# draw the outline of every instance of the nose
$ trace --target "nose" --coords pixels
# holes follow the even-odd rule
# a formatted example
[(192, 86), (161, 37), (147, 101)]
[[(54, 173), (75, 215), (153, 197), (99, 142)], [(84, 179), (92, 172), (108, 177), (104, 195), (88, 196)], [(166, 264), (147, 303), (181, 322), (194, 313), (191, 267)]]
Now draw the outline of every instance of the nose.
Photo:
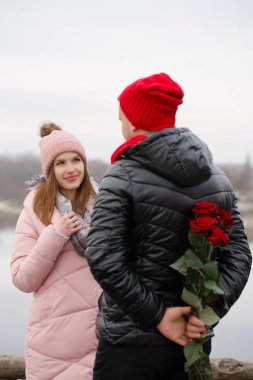
[(68, 162), (66, 168), (67, 172), (73, 172), (75, 170), (73, 164), (70, 162)]

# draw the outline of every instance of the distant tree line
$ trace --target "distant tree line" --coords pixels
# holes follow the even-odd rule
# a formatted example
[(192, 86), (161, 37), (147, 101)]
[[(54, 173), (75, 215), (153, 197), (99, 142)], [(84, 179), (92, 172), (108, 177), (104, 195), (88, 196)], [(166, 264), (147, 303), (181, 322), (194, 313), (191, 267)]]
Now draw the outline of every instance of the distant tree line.
[[(13, 200), (17, 205), (22, 203), (28, 192), (25, 182), (31, 179), (35, 175), (39, 175), (41, 172), (41, 167), (40, 158), (36, 156), (28, 154), (22, 154), (24, 155), (12, 156), (0, 155), (0, 201), (7, 200)], [(90, 175), (95, 179), (97, 183), (100, 183), (109, 164), (103, 161), (97, 160), (89, 160), (88, 163), (88, 170)]]
[[(27, 186), (25, 182), (31, 179), (32, 176), (37, 175), (41, 173), (41, 167), (40, 158), (37, 156), (29, 154), (25, 154), (16, 156), (0, 155), (0, 201), (9, 200), (13, 200), (17, 205), (23, 201), (27, 194)], [(245, 164), (218, 165), (228, 176), (235, 190), (240, 190), (244, 189), (247, 191), (253, 192), (253, 172), (248, 159)], [(90, 175), (99, 183), (100, 183), (109, 165), (109, 163), (99, 160), (88, 160), (88, 170)]]
[[(39, 175), (41, 172), (41, 167), (40, 158), (37, 156), (29, 154), (25, 154), (16, 156), (0, 155), (0, 203), (8, 201), (11, 205), (21, 209), (23, 200), (24, 200), (28, 193), (28, 186), (25, 181), (29, 181), (34, 175)], [(246, 160), (246, 164), (234, 164), (218, 165), (226, 174), (230, 180), (236, 192), (238, 191), (241, 194), (247, 194), (247, 198), (253, 202), (253, 174), (249, 159)], [(95, 179), (98, 184), (100, 183), (109, 165), (110, 164), (100, 160), (88, 160), (88, 170), (90, 175)], [(4, 209), (0, 207), (0, 230), (9, 227), (13, 227), (16, 223), (18, 216), (17, 214), (8, 212)]]

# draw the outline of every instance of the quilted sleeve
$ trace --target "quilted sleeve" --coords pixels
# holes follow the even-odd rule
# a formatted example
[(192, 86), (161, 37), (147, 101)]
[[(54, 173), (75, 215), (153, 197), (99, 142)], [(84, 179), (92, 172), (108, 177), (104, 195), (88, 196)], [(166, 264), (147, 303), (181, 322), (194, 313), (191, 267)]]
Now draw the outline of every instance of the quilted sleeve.
[(163, 317), (165, 310), (162, 300), (140, 281), (138, 274), (132, 269), (130, 264), (127, 259), (129, 250), (129, 236), (131, 229), (129, 225), (132, 201), (131, 186), (131, 182), (125, 169), (117, 163), (110, 167), (108, 172), (101, 184), (100, 190), (96, 201), (92, 218), (91, 227), (88, 237), (88, 243), (86, 254), (92, 273), (105, 292), (115, 301), (120, 308), (130, 315), (133, 319), (151, 326), (156, 326)]
[(234, 197), (232, 213), (234, 220), (233, 226), (230, 235), (230, 243), (226, 246), (226, 250), (220, 251), (217, 257), (220, 279), (220, 283), (225, 293), (226, 305), (222, 299), (221, 299), (211, 305), (219, 316), (222, 317), (226, 314), (231, 306), (237, 301), (247, 282), (250, 273), (252, 261), (252, 257), (246, 235), (244, 232), (244, 227), (236, 203), (236, 198)]
[(31, 220), (26, 209), (24, 209), (21, 213), (17, 223), (14, 244), (13, 253), (11, 261), (11, 267), (12, 281), (16, 287), (25, 292), (34, 292), (41, 286), (52, 269), (58, 256), (69, 237), (65, 229), (59, 223), (55, 225), (50, 225), (44, 228), (40, 236), (36, 233)]

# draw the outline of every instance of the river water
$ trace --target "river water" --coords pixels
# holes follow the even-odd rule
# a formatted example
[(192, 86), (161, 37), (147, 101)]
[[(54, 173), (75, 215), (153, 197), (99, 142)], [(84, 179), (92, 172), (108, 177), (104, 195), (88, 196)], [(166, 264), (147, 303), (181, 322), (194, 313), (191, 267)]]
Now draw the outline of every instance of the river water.
[[(17, 289), (12, 285), (9, 267), (14, 235), (14, 229), (0, 230), (0, 298), (1, 302), (0, 325), (0, 354), (4, 354), (23, 355), (23, 348), (26, 331), (28, 312), (32, 297), (32, 295), (23, 293)], [(234, 306), (231, 308), (229, 313), (223, 318), (215, 329), (215, 335), (213, 339), (213, 345), (211, 357), (216, 358), (221, 357), (232, 358), (244, 361), (253, 361), (253, 339), (252, 316), (253, 292), (253, 271), (241, 296)], [(253, 243), (250, 248), (253, 249)]]

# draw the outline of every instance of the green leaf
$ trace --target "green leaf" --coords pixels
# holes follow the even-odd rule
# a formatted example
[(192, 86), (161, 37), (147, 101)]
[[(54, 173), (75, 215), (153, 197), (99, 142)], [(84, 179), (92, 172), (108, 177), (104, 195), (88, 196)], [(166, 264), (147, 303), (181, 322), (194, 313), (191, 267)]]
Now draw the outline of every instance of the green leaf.
[(205, 308), (199, 312), (198, 317), (204, 322), (206, 326), (211, 326), (219, 322), (220, 319), (218, 315), (212, 310)]
[(201, 358), (203, 354), (203, 348), (201, 343), (197, 341), (193, 340), (189, 340), (185, 347), (184, 348), (184, 353), (188, 366), (190, 366)]
[(189, 241), (194, 251), (199, 258), (203, 263), (207, 262), (208, 258), (209, 246), (210, 246), (205, 236), (200, 234), (197, 234), (193, 232), (190, 230), (188, 235)]
[(186, 369), (189, 373), (189, 379), (192, 380), (213, 380), (212, 371), (210, 360), (209, 356), (204, 353), (203, 354), (200, 358), (200, 359), (195, 362), (190, 366), (186, 365)]
[(174, 269), (180, 273), (184, 276), (188, 275), (187, 274), (187, 266), (185, 262), (185, 255), (182, 256), (174, 263), (169, 266)]
[(213, 261), (209, 261), (211, 262), (207, 262), (203, 267), (203, 272), (208, 280), (212, 280), (216, 282), (218, 281), (219, 275), (217, 263)]
[(229, 307), (227, 301), (225, 291), (224, 294), (224, 309), (227, 311), (229, 311)]
[(188, 249), (185, 253), (185, 262), (188, 268), (189, 267), (193, 269), (196, 269), (203, 268), (203, 264), (202, 262), (196, 254), (190, 249)]
[(190, 229), (188, 236), (190, 244), (194, 247), (199, 247), (197, 246), (203, 245), (204, 239), (205, 239), (203, 235), (201, 234), (197, 234), (195, 233), (191, 230)]
[(211, 290), (210, 293), (205, 296), (204, 297), (204, 302), (203, 300), (204, 305), (208, 305), (212, 303), (213, 302), (214, 302), (221, 297), (223, 296), (221, 295), (213, 294)]
[(223, 295), (224, 293), (224, 292), (221, 288), (215, 281), (209, 280), (207, 281), (205, 281), (204, 286), (206, 289), (210, 290), (215, 294), (219, 295)]
[(195, 294), (191, 292), (185, 288), (184, 287), (182, 294), (182, 300), (184, 300), (187, 304), (192, 306), (195, 309), (199, 311), (202, 310), (202, 304), (200, 298)]
[(200, 297), (203, 292), (204, 286), (203, 286), (206, 279), (204, 275), (200, 269), (196, 269), (188, 268), (187, 276), (185, 277), (184, 281), (184, 285), (187, 290), (190, 291)]

